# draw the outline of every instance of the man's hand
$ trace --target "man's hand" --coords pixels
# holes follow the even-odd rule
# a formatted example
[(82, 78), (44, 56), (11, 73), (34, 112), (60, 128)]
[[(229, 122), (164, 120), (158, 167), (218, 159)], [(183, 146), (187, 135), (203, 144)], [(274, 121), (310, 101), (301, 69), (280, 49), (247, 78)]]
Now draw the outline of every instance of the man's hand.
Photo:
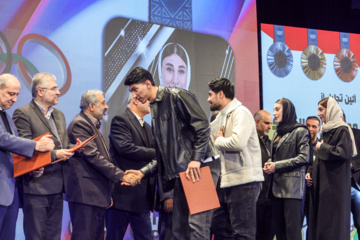
[(270, 174), (274, 173), (276, 169), (276, 166), (274, 162), (266, 162), (264, 167), (263, 169), (265, 173)]
[(173, 199), (171, 198), (167, 199), (164, 201), (164, 208), (165, 212), (170, 213), (173, 211)]
[(320, 143), (319, 140), (316, 145), (316, 150), (319, 150), (322, 143), (323, 143), (323, 139)]
[(200, 168), (201, 162), (193, 160), (188, 165), (186, 172), (186, 176), (189, 181), (190, 179), (190, 177), (194, 184), (196, 179), (197, 182), (198, 181), (200, 180), (201, 176)]
[(43, 174), (44, 170), (44, 167), (43, 167), (41, 168), (40, 168), (29, 173), (30, 176), (35, 178), (39, 177)]
[(72, 157), (74, 153), (70, 151), (72, 150), (68, 149), (59, 149), (61, 150), (56, 150), (56, 159), (64, 159), (64, 160), (69, 158)]
[(105, 208), (107, 209), (111, 208), (113, 205), (113, 198), (111, 196), (111, 200), (110, 204)]
[(139, 184), (140, 184), (142, 177), (143, 179), (144, 174), (139, 170), (127, 170), (124, 175), (124, 177), (120, 180), (122, 181), (121, 185), (132, 186), (134, 187), (135, 186)]
[[(77, 150), (78, 153), (82, 153), (84, 150), (85, 146), (82, 147)], [(78, 145), (82, 144), (82, 142), (78, 137), (76, 140), (77, 143), (75, 144)]]
[(220, 129), (217, 133), (216, 136), (216, 138), (220, 137), (224, 137), (223, 130), (223, 129), (221, 126)]
[(312, 179), (310, 173), (307, 173), (305, 176), (306, 183), (308, 187), (312, 186)]
[(52, 139), (51, 140), (52, 135), (44, 135), (40, 140), (36, 142), (35, 150), (37, 151), (44, 152), (50, 151), (54, 149), (55, 145)]

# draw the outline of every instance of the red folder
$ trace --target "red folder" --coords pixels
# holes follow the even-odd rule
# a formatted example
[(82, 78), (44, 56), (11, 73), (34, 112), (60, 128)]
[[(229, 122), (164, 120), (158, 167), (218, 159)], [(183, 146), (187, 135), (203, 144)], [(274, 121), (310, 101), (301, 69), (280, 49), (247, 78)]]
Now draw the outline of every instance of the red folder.
[(188, 180), (186, 177), (185, 172), (182, 172), (179, 174), (187, 201), (189, 209), (190, 215), (197, 213), (202, 212), (220, 207), (218, 196), (216, 190), (210, 170), (210, 169), (207, 165), (206, 167), (200, 168), (201, 172), (201, 178), (198, 183), (197, 181), (193, 184), (192, 180)]
[[(56, 161), (52, 162), (51, 161), (51, 153), (50, 151), (46, 152), (41, 152), (35, 151), (32, 158), (29, 158), (25, 157), (15, 154), (13, 154), (14, 169), (14, 177), (17, 177), (25, 174), (45, 166), (61, 161), (68, 159), (66, 158), (60, 159)], [(72, 153), (73, 152), (83, 147), (92, 140), (97, 137), (97, 134), (96, 134), (82, 142), (81, 144), (77, 145), (70, 149)], [(49, 134), (50, 133), (46, 133), (32, 140), (37, 141), (39, 140), (44, 136)]]
[[(68, 149), (72, 151), (70, 152), (74, 152), (78, 150), (86, 145), (91, 141), (97, 137), (99, 135), (95, 134), (84, 141), (77, 145), (76, 145), (70, 149)], [(55, 161), (51, 164), (58, 163), (56, 162), (67, 160), (67, 158), (63, 158), (61, 159), (60, 159), (56, 161)]]
[[(17, 154), (13, 154), (14, 171), (14, 177), (17, 177), (35, 170), (45, 166), (51, 164), (51, 155), (50, 151), (46, 152), (41, 152), (35, 151), (32, 158), (29, 158), (18, 155)], [(49, 134), (50, 133), (46, 133), (32, 140), (36, 141), (40, 140), (40, 138), (44, 136)]]

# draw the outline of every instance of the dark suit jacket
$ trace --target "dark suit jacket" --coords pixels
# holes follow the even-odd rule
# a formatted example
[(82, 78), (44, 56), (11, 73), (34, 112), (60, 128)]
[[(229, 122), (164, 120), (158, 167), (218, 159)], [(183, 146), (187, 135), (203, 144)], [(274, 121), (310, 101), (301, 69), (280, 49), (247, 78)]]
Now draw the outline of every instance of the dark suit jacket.
[[(134, 169), (140, 169), (150, 162), (155, 158), (155, 148), (150, 125), (145, 122), (143, 128), (140, 124), (133, 112), (128, 107), (121, 116), (116, 116), (112, 119), (109, 138), (110, 149), (110, 153), (115, 165), (123, 170)], [(114, 208), (127, 211), (140, 213), (152, 209), (155, 190), (155, 176), (142, 179), (141, 183), (133, 188), (127, 186), (123, 186), (119, 183), (114, 185), (113, 192)]]
[(5, 124), (0, 116), (0, 191), (1, 189), (0, 198), (0, 206), (10, 206), (13, 201), (14, 197), (15, 183), (15, 179), (13, 176), (13, 157), (12, 152), (26, 157), (32, 157), (37, 142), (26, 139), (18, 137), (18, 133), (15, 125), (12, 119), (7, 114), (7, 117), (12, 134), (9, 134), (6, 129)]
[[(30, 103), (15, 110), (13, 115), (13, 119), (19, 132), (19, 136), (29, 139), (32, 139), (49, 132), (52, 136), (55, 145), (55, 149), (66, 149), (73, 146), (70, 142), (66, 130), (66, 121), (63, 113), (59, 110), (55, 108), (53, 109), (52, 116), (55, 122), (60, 140), (59, 140), (51, 129), (47, 119), (33, 100)], [(24, 193), (44, 195), (55, 194), (63, 192), (66, 190), (67, 180), (67, 175), (68, 161), (64, 161), (46, 166), (43, 175), (37, 178), (32, 179), (32, 181), (23, 181)], [(54, 149), (51, 153), (52, 162), (56, 160)]]
[[(124, 172), (113, 164), (101, 135), (100, 135), (85, 146), (83, 153), (81, 157), (74, 157), (70, 159), (67, 198), (68, 202), (77, 202), (99, 207), (107, 207), (110, 203), (112, 182), (119, 182), (122, 177)], [(82, 142), (95, 134), (99, 134), (99, 132), (89, 118), (84, 112), (80, 112), (71, 122), (68, 127), (68, 134), (71, 142), (75, 143), (78, 137)]]

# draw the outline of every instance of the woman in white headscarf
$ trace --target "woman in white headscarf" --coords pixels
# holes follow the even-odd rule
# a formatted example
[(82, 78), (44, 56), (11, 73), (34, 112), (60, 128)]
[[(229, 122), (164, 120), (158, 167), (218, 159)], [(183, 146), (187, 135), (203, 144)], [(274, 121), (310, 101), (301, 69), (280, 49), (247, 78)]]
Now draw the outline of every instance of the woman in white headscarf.
[(158, 61), (159, 61), (158, 66), (160, 85), (167, 87), (177, 87), (182, 88), (187, 90), (189, 89), (191, 74), (191, 70), (189, 57), (185, 49), (180, 44), (176, 43), (167, 43), (162, 49), (159, 56)]
[(323, 123), (322, 128), (322, 141), (317, 143), (316, 147), (317, 151), (311, 174), (312, 182), (312, 201), (310, 202), (309, 233), (310, 240), (319, 240), (323, 239), (340, 240), (350, 239), (350, 222), (351, 178), (350, 164), (351, 158), (357, 154), (353, 133), (349, 125), (343, 121), (343, 113), (339, 105), (333, 98), (329, 97), (320, 101), (318, 105), (318, 115), (321, 119)]

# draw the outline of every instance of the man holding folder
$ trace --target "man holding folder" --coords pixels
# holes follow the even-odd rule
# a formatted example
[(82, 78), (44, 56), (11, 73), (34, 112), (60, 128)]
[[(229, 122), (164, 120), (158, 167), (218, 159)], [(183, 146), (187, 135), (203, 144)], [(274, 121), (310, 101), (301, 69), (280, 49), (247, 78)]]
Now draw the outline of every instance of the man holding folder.
[(13, 157), (12, 153), (31, 158), (33, 155), (35, 150), (43, 152), (49, 151), (54, 148), (54, 143), (50, 135), (44, 136), (38, 142), (18, 137), (18, 133), (14, 123), (10, 117), (5, 111), (11, 108), (13, 104), (17, 101), (17, 97), (20, 91), (21, 86), (16, 77), (10, 74), (2, 74), (0, 77), (0, 111), (1, 115), (0, 124), (0, 185), (1, 192), (0, 197), (0, 239), (4, 239), (11, 240), (15, 239), (15, 231), (17, 216), (18, 216), (19, 200), (18, 192), (13, 174)]
[(157, 87), (150, 72), (138, 66), (126, 77), (125, 84), (136, 99), (143, 104), (150, 100), (152, 120), (152, 128), (156, 149), (156, 154), (160, 175), (166, 182), (164, 192), (174, 188), (173, 213), (173, 229), (174, 239), (209, 239), (210, 235), (210, 225), (212, 210), (210, 210), (190, 215), (183, 189), (183, 186), (179, 178), (179, 173), (186, 171), (187, 178), (195, 182), (200, 180), (201, 176), (200, 167), (209, 166), (213, 177), (214, 184), (216, 185), (218, 179), (220, 168), (220, 162), (214, 158), (215, 152), (210, 143), (210, 133), (209, 122), (204, 112), (197, 101), (196, 96), (186, 90), (178, 88), (168, 88), (161, 86)]
[[(63, 208), (63, 194), (66, 188), (67, 182), (68, 161), (63, 161), (46, 166), (43, 175), (29, 182), (23, 181), (24, 199), (24, 232), (27, 240), (31, 240), (52, 239), (57, 240), (61, 238), (61, 232)], [(74, 154), (69, 148), (73, 147), (68, 138), (64, 114), (53, 106), (57, 104), (60, 92), (54, 75), (47, 73), (38, 73), (34, 75), (31, 88), (33, 99), (30, 103), (15, 110), (13, 117), (20, 136), (25, 138), (32, 139), (48, 132), (50, 133), (55, 144), (55, 150), (51, 152), (51, 160), (53, 162), (59, 159), (65, 159), (70, 157)]]

